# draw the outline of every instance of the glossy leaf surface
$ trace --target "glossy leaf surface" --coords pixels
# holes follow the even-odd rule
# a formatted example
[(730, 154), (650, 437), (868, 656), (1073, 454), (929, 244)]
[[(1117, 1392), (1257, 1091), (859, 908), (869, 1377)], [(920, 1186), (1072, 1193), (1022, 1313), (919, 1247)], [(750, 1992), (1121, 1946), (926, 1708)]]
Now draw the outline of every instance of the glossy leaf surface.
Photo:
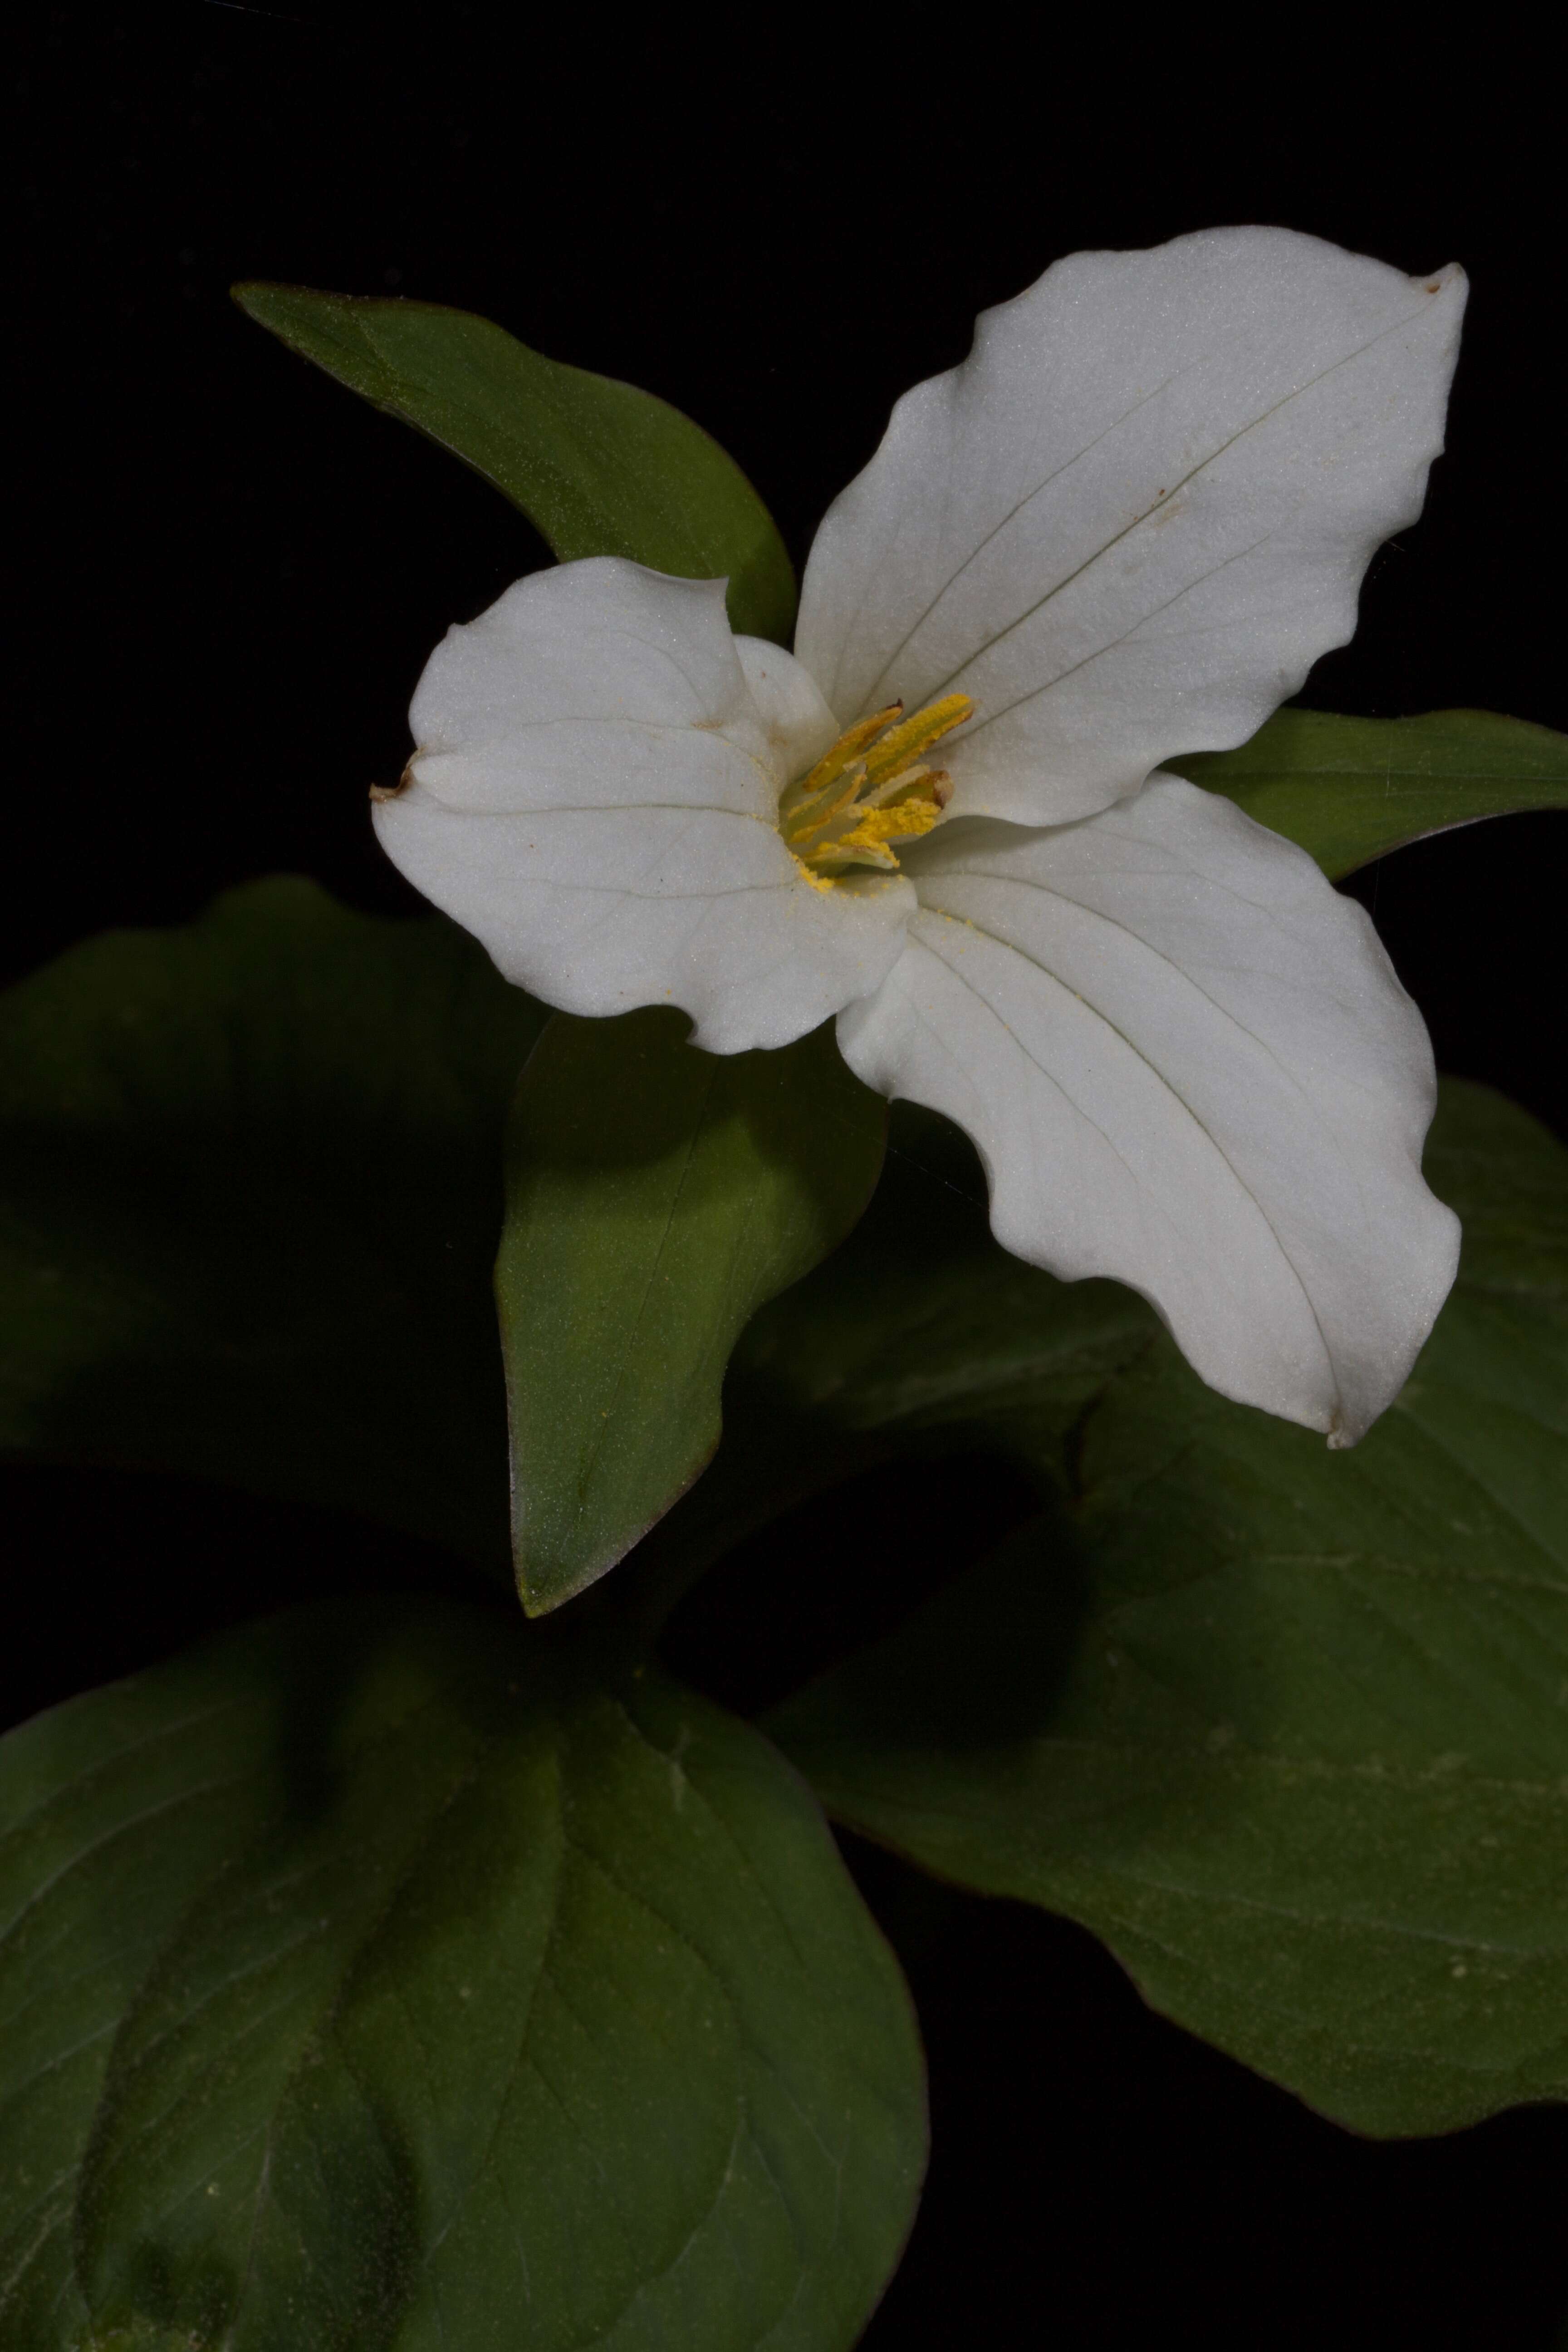
[(166, 1469), (232, 1481), (263, 1492), (359, 1510), (506, 1567), (505, 1406), (489, 1276), (500, 1225), (502, 1140), (507, 1098), (546, 1013), (500, 979), (477, 944), (442, 919), (398, 922), (352, 915), (306, 880), (274, 880), (233, 891), (185, 929), (110, 934), (76, 949), (0, 999), (0, 1446), (45, 1458)]
[[(1449, 1086), (1428, 1154), (1432, 1181), (1467, 1221), (1461, 1281), (1400, 1400), (1355, 1451), (1332, 1454), (1306, 1433), (1212, 1396), (1153, 1329), (1091, 1392), (1091, 1348), (1072, 1349), (1083, 1399), (1063, 1450), (1059, 1371), (998, 1366), (981, 1420), (1063, 1483), (1063, 1501), (992, 1563), (943, 1591), (892, 1636), (784, 1706), (771, 1727), (840, 1816), (956, 1881), (1067, 1911), (1103, 1935), (1157, 2007), (1349, 2124), (1375, 2133), (1432, 2132), (1568, 2086), (1568, 1155), (1521, 1112), (1477, 1087)], [(867, 1418), (878, 1387), (874, 1345), (857, 1402), (831, 1399), (830, 1416)], [(1065, 1344), (1083, 1309), (1066, 1293), (1057, 1328)], [(1045, 1370), (1052, 1317), (1037, 1335)]]
[(1195, 782), (1232, 798), (1248, 815), (1303, 846), (1334, 880), (1391, 851), (1435, 832), (1502, 814), (1568, 807), (1568, 737), (1527, 721), (1483, 711), (1451, 709), (1396, 719), (1369, 719), (1289, 708), (1279, 710), (1247, 743), (1235, 751), (1180, 758), (1164, 764)]
[(687, 1045), (685, 1016), (659, 1008), (602, 1022), (555, 1016), (521, 1081), (509, 1128), (507, 1217), (496, 1271), (511, 1425), (514, 1553), (520, 1589), (531, 1612), (552, 1608), (612, 1567), (697, 1476), (719, 1442), (721, 1390), (731, 1349), (756, 1307), (809, 1271), (845, 1237), (868, 1202), (881, 1162), (886, 1106), (844, 1069), (827, 1027), (778, 1052), (715, 1056)]
[(455, 309), (402, 299), (350, 297), (298, 287), (251, 282), (233, 289), (242, 310), (283, 341), (377, 406), (412, 425), (468, 464), (525, 513), (562, 561), (593, 555), (618, 555), (685, 578), (729, 578), (729, 614), (737, 631), (788, 643), (796, 594), (790, 561), (767, 509), (734, 461), (699, 426), (669, 404), (636, 387), (542, 357), (487, 320)]
[(38, 1717), (0, 1746), (0, 2331), (16, 2352), (79, 2352), (84, 2341), (406, 2352), (479, 2344), (823, 2352), (850, 2346), (902, 2242), (923, 2161), (923, 2092), (906, 1990), (805, 1790), (759, 1736), (643, 1666), (605, 1672), (500, 1611), (358, 1602), (290, 1612)]

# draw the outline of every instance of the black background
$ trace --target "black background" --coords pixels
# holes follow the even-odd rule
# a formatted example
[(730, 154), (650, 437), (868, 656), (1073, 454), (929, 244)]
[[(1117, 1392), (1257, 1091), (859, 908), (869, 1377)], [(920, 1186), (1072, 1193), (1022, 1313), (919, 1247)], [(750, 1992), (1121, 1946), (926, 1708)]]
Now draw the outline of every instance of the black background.
[[(1146, 244), (1220, 220), (1279, 220), (1421, 271), (1458, 257), (1475, 283), (1449, 433), (1424, 520), (1373, 563), (1356, 644), (1319, 665), (1305, 700), (1378, 715), (1465, 703), (1564, 726), (1559, 136), (1543, 59), (1436, 54), (1384, 70), (1349, 31), (1287, 61), (1239, 67), (1208, 19), (1167, 43), (1121, 24), (1094, 40), (978, 10), (891, 22), (860, 51), (837, 23), (767, 16), (689, 31), (433, 7), (399, 32), (373, 13), (190, 4), (140, 13), (43, 12), (20, 61), (21, 195), (11, 245), (22, 537), (7, 782), (5, 977), (107, 924), (182, 920), (226, 884), (280, 868), (310, 870), (353, 904), (393, 912), (416, 903), (372, 845), (364, 787), (402, 766), (406, 699), (433, 641), (544, 554), (521, 519), (452, 460), (293, 361), (231, 308), (227, 284), (247, 275), (448, 301), (489, 314), (545, 352), (646, 385), (695, 415), (739, 457), (775, 511), (798, 563), (825, 504), (870, 452), (898, 392), (963, 354), (975, 310), (1017, 291), (1064, 250)], [(1568, 2142), (1560, 2113), (1529, 2112), (1429, 2144), (1358, 2142), (1152, 2016), (1089, 1937), (1021, 1908), (951, 1895), (858, 1847), (851, 1859), (910, 1968), (931, 2049), (935, 2158), (910, 2255), (866, 2340), (879, 2352), (945, 2344), (1547, 2347), (1567, 2293)], [(225, 1500), (178, 1481), (8, 1471), (11, 1716), (169, 1652), (189, 1633), (321, 1588), (422, 1583), (447, 1574), (436, 1557), (314, 1515)], [(1538, 816), (1420, 844), (1357, 878), (1447, 1068), (1497, 1083), (1568, 1134), (1561, 953), (1564, 820)], [(844, 1573), (870, 1531), (882, 1557), (958, 1556), (979, 1538), (958, 1476), (915, 1497), (871, 1486), (845, 1511)]]

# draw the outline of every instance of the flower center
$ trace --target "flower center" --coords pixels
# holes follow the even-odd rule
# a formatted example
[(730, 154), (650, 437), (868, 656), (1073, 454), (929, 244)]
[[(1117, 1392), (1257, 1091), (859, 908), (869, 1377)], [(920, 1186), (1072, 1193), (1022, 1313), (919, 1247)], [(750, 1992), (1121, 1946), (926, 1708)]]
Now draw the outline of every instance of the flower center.
[(904, 719), (900, 702), (857, 722), (844, 732), (808, 774), (788, 786), (781, 797), (778, 820), (780, 833), (813, 887), (827, 890), (852, 867), (899, 870), (893, 844), (920, 838), (939, 822), (952, 793), (948, 774), (922, 764), (921, 755), (973, 716), (971, 698), (955, 692)]

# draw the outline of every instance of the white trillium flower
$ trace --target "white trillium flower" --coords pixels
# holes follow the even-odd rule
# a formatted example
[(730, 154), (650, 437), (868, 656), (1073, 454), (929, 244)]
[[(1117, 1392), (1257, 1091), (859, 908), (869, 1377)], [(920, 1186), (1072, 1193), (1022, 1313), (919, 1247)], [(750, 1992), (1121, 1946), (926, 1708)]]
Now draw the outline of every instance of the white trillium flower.
[(579, 1015), (670, 1002), (691, 1014), (693, 1044), (719, 1054), (782, 1046), (836, 1014), (842, 1055), (867, 1084), (947, 1113), (979, 1148), (1000, 1243), (1063, 1278), (1112, 1276), (1152, 1301), (1198, 1373), (1221, 1392), (1352, 1444), (1399, 1390), (1454, 1276), (1458, 1226), (1419, 1172), (1436, 1089), (1428, 1037), (1362, 908), (1334, 891), (1308, 855), (1216, 796), (1157, 770), (1161, 757), (1239, 745), (1354, 626), (1358, 583), (1376, 545), (1417, 517), (1442, 427), (1466, 289), (1457, 268), (1418, 279), (1296, 233), (1247, 227), (1187, 236), (1150, 252), (1079, 254), (980, 320), (970, 358), (902, 398), (876, 457), (830, 509), (809, 555), (794, 655), (729, 629), (722, 583), (668, 578), (617, 558), (580, 561), (522, 580), (437, 648), (416, 692), (405, 785), (374, 812), (381, 841), (406, 877), (481, 940), (507, 979)]

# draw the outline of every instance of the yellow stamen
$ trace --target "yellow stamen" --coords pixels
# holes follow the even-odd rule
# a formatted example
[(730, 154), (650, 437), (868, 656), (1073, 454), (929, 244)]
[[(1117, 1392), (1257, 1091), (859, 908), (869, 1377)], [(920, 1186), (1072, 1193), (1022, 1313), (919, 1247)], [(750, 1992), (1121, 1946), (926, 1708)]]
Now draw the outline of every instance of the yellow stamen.
[(900, 863), (891, 845), (920, 838), (940, 821), (951, 796), (952, 783), (944, 772), (930, 770), (919, 761), (920, 754), (973, 716), (973, 706), (967, 695), (952, 694), (901, 720), (901, 702), (857, 722), (841, 736), (805, 778), (788, 788), (780, 800), (780, 831), (806, 879), (817, 889), (830, 888), (846, 870), (858, 866), (895, 873)]
[(914, 800), (892, 808), (867, 809), (852, 831), (823, 845), (816, 854), (823, 863), (852, 862), (858, 858), (869, 858), (873, 863), (896, 866), (897, 861), (888, 845), (891, 842), (919, 838), (938, 824), (942, 811), (933, 801)]
[(887, 733), (866, 757), (867, 779), (872, 785), (900, 772), (931, 746), (972, 717), (974, 706), (968, 696), (956, 692), (917, 712)]
[(943, 771), (932, 771), (918, 763), (873, 789), (863, 791), (859, 798), (861, 807), (879, 808), (900, 805), (910, 798), (934, 799), (939, 809), (944, 808), (951, 794), (951, 780)]
[(832, 783), (873, 740), (902, 713), (901, 701), (855, 723), (839, 737), (796, 789), (802, 803)]
[(786, 840), (798, 839), (832, 822), (854, 803), (864, 782), (864, 765), (857, 761), (845, 780), (830, 779), (828, 783), (807, 800), (803, 800), (783, 813), (783, 827)]

